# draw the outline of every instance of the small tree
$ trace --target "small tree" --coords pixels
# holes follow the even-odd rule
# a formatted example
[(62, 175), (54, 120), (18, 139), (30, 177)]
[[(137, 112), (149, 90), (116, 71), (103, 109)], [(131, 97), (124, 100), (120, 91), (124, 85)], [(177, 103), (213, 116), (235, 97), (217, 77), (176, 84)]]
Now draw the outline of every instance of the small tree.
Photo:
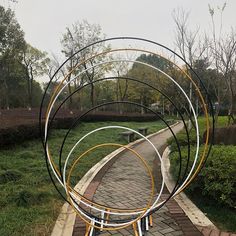
[[(222, 25), (223, 13), (226, 7), (226, 2), (221, 7), (217, 7), (217, 9), (220, 14), (220, 25), (218, 37), (216, 33), (215, 19), (214, 19), (216, 11), (213, 7), (209, 5), (209, 12), (211, 16), (212, 26), (212, 36), (211, 51), (213, 62), (217, 75), (217, 81), (216, 81), (219, 86), (218, 90), (222, 93), (222, 90), (224, 90), (224, 96), (228, 96), (228, 110), (229, 124), (232, 118), (235, 123), (235, 117), (236, 107), (235, 103), (236, 97), (236, 79), (235, 75), (236, 67), (236, 33), (233, 28), (229, 34), (223, 34), (227, 37), (222, 38), (222, 29), (223, 29)], [(221, 100), (218, 104), (220, 105)]]
[[(208, 40), (205, 36), (202, 40), (199, 33), (199, 28), (197, 28), (193, 31), (189, 30), (188, 25), (189, 13), (184, 11), (183, 9), (178, 9), (173, 11), (173, 17), (176, 27), (176, 32), (175, 43), (181, 55), (186, 62), (192, 67), (193, 67), (194, 63), (194, 61), (204, 58), (204, 53), (208, 52), (207, 51), (208, 45)], [(189, 82), (189, 96), (190, 100), (192, 100), (193, 94), (192, 82)], [(194, 78), (196, 79), (189, 69), (187, 65), (186, 64), (186, 69), (188, 74)], [(196, 110), (198, 110), (198, 98), (196, 98)], [(191, 107), (189, 104), (189, 112), (191, 116)], [(191, 124), (189, 121), (189, 128), (191, 128)], [(198, 79), (196, 82), (199, 84)]]
[(220, 42), (221, 46), (220, 55), (220, 64), (219, 68), (221, 73), (223, 74), (227, 86), (228, 94), (227, 92), (229, 104), (228, 111), (228, 124), (230, 124), (232, 119), (232, 123), (236, 123), (236, 116), (235, 118), (236, 112), (236, 34), (235, 30), (232, 29), (231, 33), (227, 36), (225, 40), (221, 41)]
[[(81, 22), (77, 22), (73, 24), (71, 28), (66, 28), (66, 33), (64, 33), (61, 41), (62, 47), (62, 51), (66, 57), (70, 57), (76, 52), (86, 46), (97, 41), (104, 39), (105, 35), (103, 34), (100, 26), (96, 24), (91, 24), (84, 20)], [(107, 48), (104, 43), (100, 43), (99, 45), (95, 45), (90, 47), (83, 51), (77, 54), (71, 59), (67, 65), (67, 70), (68, 72), (75, 68), (79, 64), (77, 63), (82, 63), (82, 65), (74, 70), (73, 74), (69, 73), (67, 77), (67, 81), (70, 81), (72, 75), (76, 76), (80, 72), (83, 70), (86, 70), (85, 75), (79, 76), (81, 77), (74, 81), (74, 88), (81, 86), (86, 82), (92, 82), (98, 78), (104, 73), (104, 69), (93, 67), (97, 62), (101, 62), (103, 58), (102, 56), (90, 59), (85, 62), (85, 60), (96, 54), (99, 50), (103, 50)], [(91, 88), (90, 93), (90, 98), (92, 106), (95, 104), (95, 91), (94, 86), (92, 83), (90, 87)], [(72, 92), (72, 86), (70, 83), (68, 87), (70, 95)], [(72, 96), (70, 102), (72, 106)]]
[(22, 51), (25, 46), (24, 33), (21, 28), (16, 19), (14, 12), (10, 9), (5, 10), (4, 7), (0, 6), (0, 78), (1, 86), (0, 90), (1, 90), (2, 107), (9, 109), (9, 92), (10, 94), (9, 88), (10, 78), (14, 77), (18, 77), (19, 72), (18, 68), (17, 61), (21, 61), (22, 57)]
[(36, 77), (42, 75), (46, 73), (46, 63), (48, 63), (47, 53), (46, 52), (42, 52), (36, 48), (35, 48), (30, 45), (28, 43), (23, 53), (23, 63), (25, 70), (26, 79), (27, 83), (28, 103), (28, 107), (30, 110), (32, 106), (33, 92), (33, 82)]

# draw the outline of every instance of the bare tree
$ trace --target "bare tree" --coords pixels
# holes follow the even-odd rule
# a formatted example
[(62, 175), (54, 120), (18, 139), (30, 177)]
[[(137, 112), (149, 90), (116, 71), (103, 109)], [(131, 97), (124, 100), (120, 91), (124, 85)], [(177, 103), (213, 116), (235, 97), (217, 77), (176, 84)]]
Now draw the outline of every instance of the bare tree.
[(236, 31), (232, 28), (230, 35), (227, 36), (225, 40), (221, 40), (219, 43), (220, 49), (221, 47), (219, 58), (220, 56), (220, 59), (219, 68), (224, 77), (227, 86), (229, 106), (228, 111), (228, 118), (229, 116), (228, 123), (230, 124), (232, 118), (233, 123), (236, 123), (235, 112), (236, 114)]
[(217, 37), (216, 30), (215, 22), (214, 18), (215, 14), (215, 9), (209, 5), (209, 12), (211, 17), (212, 27), (212, 37), (210, 47), (210, 56), (212, 59), (212, 65), (215, 69), (216, 74), (214, 78), (212, 80), (212, 87), (214, 88), (216, 99), (217, 97), (217, 101), (215, 104), (215, 117), (216, 123), (217, 123), (219, 111), (221, 106), (222, 101), (226, 95), (224, 87), (225, 87), (225, 82), (222, 75), (220, 68), (220, 58), (222, 53), (222, 49), (220, 45), (221, 43), (220, 41), (222, 40), (221, 36), (222, 28), (222, 20), (223, 12), (225, 8), (226, 4), (224, 4), (222, 8), (217, 7), (219, 11), (220, 9), (220, 27), (219, 34)]
[[(207, 51), (208, 45), (208, 39), (205, 35), (202, 39), (199, 32), (200, 28), (198, 27), (194, 30), (190, 30), (188, 26), (189, 12), (187, 12), (180, 8), (174, 10), (172, 16), (176, 26), (175, 38), (175, 42), (176, 46), (184, 60), (192, 67), (193, 67), (195, 61), (200, 59), (204, 57), (204, 55)], [(192, 82), (190, 82), (189, 85), (189, 97), (191, 101), (192, 99), (193, 93)], [(198, 99), (196, 95), (196, 109), (198, 112)], [(191, 75), (191, 73), (187, 65), (186, 66), (187, 73)], [(189, 112), (191, 115), (191, 108), (189, 104)], [(189, 128), (191, 128), (191, 124), (189, 121)], [(199, 82), (197, 79), (197, 83), (199, 84)]]
[[(92, 46), (78, 53), (71, 59), (67, 65), (67, 72), (73, 70), (73, 74), (69, 73), (66, 80), (70, 81), (72, 75), (76, 76), (80, 72), (84, 70), (86, 73), (79, 77), (74, 83), (74, 88), (81, 86), (86, 82), (91, 83), (90, 88), (91, 88), (90, 93), (90, 98), (92, 106), (95, 104), (95, 91), (93, 81), (104, 73), (104, 69), (102, 72), (101, 68), (93, 67), (99, 61), (101, 62), (103, 57), (99, 56), (95, 58), (90, 58), (98, 52), (107, 48), (104, 43), (100, 43)], [(66, 57), (71, 57), (74, 53), (88, 45), (92, 43), (96, 42), (105, 38), (105, 35), (103, 34), (100, 26), (96, 24), (91, 24), (84, 20), (81, 22), (77, 22), (73, 24), (71, 28), (66, 28), (66, 32), (63, 36), (61, 41), (63, 50), (62, 51)], [(71, 82), (68, 87), (70, 95), (72, 92), (72, 87)], [(80, 67), (77, 67), (78, 63), (82, 63)], [(72, 104), (72, 97), (71, 99), (71, 106)]]
[[(236, 66), (236, 34), (235, 29), (231, 29), (231, 32), (228, 34), (224, 34), (224, 38), (222, 32), (223, 13), (227, 4), (225, 3), (220, 7), (218, 6), (216, 10), (211, 6), (209, 4), (209, 12), (211, 16), (212, 26), (212, 36), (211, 51), (213, 59), (213, 64), (215, 68), (217, 74), (215, 83), (216, 84), (212, 86), (218, 85), (218, 95), (220, 95), (218, 99), (223, 98), (227, 96), (229, 104), (228, 109), (229, 125), (231, 120), (231, 118), (235, 124), (235, 115), (236, 109), (235, 105), (236, 97), (236, 80), (235, 76)], [(220, 26), (218, 35), (217, 36), (215, 21), (214, 17), (217, 10), (220, 15)], [(218, 101), (218, 109), (215, 114), (218, 115), (219, 110), (221, 102), (222, 101)]]
[(182, 9), (175, 9), (172, 15), (176, 26), (175, 39), (175, 44), (181, 55), (190, 65), (191, 66), (193, 66), (194, 61), (199, 59), (203, 57), (205, 52), (206, 52), (208, 44), (208, 39), (207, 37), (201, 38), (199, 33), (200, 29), (198, 26), (195, 30), (190, 30), (188, 27), (189, 12), (187, 12)]

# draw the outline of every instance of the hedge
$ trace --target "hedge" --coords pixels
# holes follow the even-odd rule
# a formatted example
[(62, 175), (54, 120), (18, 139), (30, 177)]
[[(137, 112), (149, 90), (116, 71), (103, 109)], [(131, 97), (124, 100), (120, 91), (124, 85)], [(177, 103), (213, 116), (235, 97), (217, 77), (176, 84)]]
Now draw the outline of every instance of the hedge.
[[(231, 126), (216, 128), (214, 132), (214, 144), (234, 145), (236, 145), (236, 125), (231, 125)], [(204, 141), (206, 138), (206, 132), (204, 132), (203, 139)], [(211, 129), (210, 132), (212, 132)]]
[[(10, 145), (23, 142), (27, 140), (35, 139), (40, 137), (39, 126), (38, 121), (35, 121), (32, 125), (32, 119), (30, 124), (15, 125), (11, 127), (1, 128), (0, 131), (0, 148)], [(133, 113), (128, 114), (108, 113), (109, 112), (104, 113), (100, 113), (96, 114), (89, 114), (84, 116), (82, 120), (87, 122), (102, 121), (144, 121), (152, 121), (157, 120), (156, 116), (152, 114), (147, 114), (143, 115), (139, 114), (131, 114)], [(60, 129), (68, 129), (72, 125), (75, 120), (75, 114), (74, 117), (60, 117), (55, 119), (53, 123), (53, 128)]]
[[(213, 200), (218, 204), (220, 204), (231, 207), (236, 207), (236, 151), (236, 147), (234, 146), (214, 145), (211, 153), (204, 167), (197, 177), (193, 182), (188, 189), (189, 194), (201, 194)], [(179, 168), (179, 156), (177, 152), (173, 152), (170, 154), (171, 170), (176, 179)], [(187, 154), (187, 149), (186, 147), (181, 150), (183, 157), (183, 165), (186, 166)], [(192, 165), (195, 152), (195, 147), (191, 147), (191, 157), (189, 170)], [(203, 150), (203, 146), (200, 147), (200, 154)]]
[(5, 128), (0, 130), (0, 148), (1, 148), (7, 145), (11, 145), (16, 143), (20, 143), (26, 140), (37, 138), (40, 136), (39, 129), (39, 125), (37, 124), (30, 124), (28, 125), (21, 125), (13, 127)]

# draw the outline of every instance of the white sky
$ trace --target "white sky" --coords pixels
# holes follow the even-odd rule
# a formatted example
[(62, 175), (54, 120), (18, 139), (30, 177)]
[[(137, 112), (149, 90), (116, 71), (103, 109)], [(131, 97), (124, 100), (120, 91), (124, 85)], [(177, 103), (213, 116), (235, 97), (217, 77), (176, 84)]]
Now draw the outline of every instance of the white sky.
[[(192, 27), (200, 26), (202, 31), (210, 31), (210, 16), (208, 10), (208, 3), (216, 8), (223, 5), (225, 0), (146, 0), (18, 0), (18, 4), (9, 3), (9, 0), (0, 0), (0, 4), (6, 7), (10, 6), (15, 11), (17, 19), (25, 33), (25, 37), (27, 42), (41, 50), (51, 53), (60, 54), (60, 41), (62, 33), (65, 32), (65, 28), (75, 22), (86, 18), (91, 23), (97, 23), (101, 25), (103, 31), (108, 37), (119, 36), (136, 36), (153, 40), (174, 48), (174, 23), (171, 15), (173, 10), (179, 6), (187, 11), (190, 11), (189, 24)], [(226, 0), (227, 4), (223, 18), (223, 26), (225, 30), (230, 30), (230, 27), (236, 27), (236, 0)]]

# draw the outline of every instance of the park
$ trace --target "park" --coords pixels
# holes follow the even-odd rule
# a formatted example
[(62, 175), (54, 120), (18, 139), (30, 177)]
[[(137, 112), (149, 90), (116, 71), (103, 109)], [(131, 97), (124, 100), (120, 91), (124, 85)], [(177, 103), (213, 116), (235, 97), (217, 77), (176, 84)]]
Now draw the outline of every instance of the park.
[[(210, 30), (202, 34), (203, 25), (194, 28), (189, 25), (192, 15), (183, 8), (173, 8), (171, 15), (174, 31), (172, 47), (150, 37), (117, 35), (106, 37), (100, 25), (80, 18), (65, 27), (60, 36), (60, 53), (54, 53), (32, 46), (28, 36), (24, 31), (24, 23), (19, 23), (21, 7), (30, 3), (10, 0), (0, 4), (0, 107), (0, 235), (91, 236), (101, 235), (170, 236), (182, 235), (191, 236), (236, 236), (236, 32), (233, 24), (228, 31), (223, 27), (224, 17), (230, 4), (225, 2), (219, 5), (206, 4)], [(96, 5), (93, 0), (89, 0), (90, 4)]]

